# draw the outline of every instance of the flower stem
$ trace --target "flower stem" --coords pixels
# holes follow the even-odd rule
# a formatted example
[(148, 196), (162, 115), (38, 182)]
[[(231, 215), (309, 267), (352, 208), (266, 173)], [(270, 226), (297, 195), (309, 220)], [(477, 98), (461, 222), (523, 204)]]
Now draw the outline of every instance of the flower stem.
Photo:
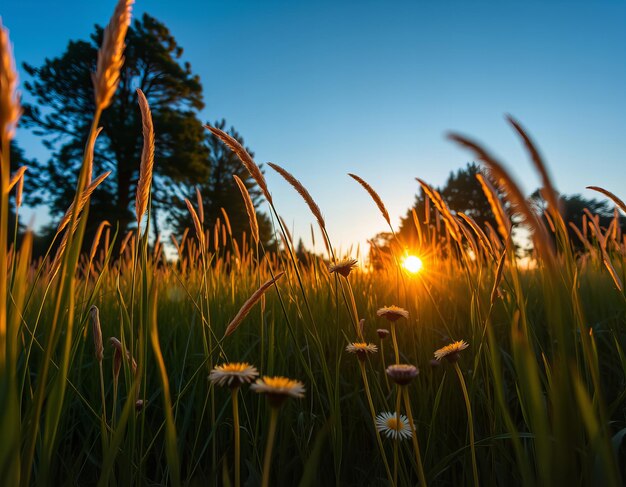
[(388, 478), (392, 486), (395, 486), (387, 458), (385, 452), (380, 433), (376, 427), (376, 414), (373, 403), (365, 369), (365, 364), (360, 360), (359, 363), (366, 393), (374, 427), (379, 448), (383, 461)]
[(384, 375), (387, 389), (388, 394), (391, 391), (389, 381), (386, 371), (386, 366), (384, 352), (384, 341), (382, 338), (380, 341), (381, 359), (382, 359), (383, 375)]
[(234, 387), (231, 391), (232, 399), (233, 417), (234, 439), (234, 444), (235, 452), (234, 457), (235, 483), (235, 487), (240, 487), (240, 428), (239, 424), (238, 401), (238, 387)]
[(264, 459), (264, 463), (262, 483), (262, 487), (269, 487), (269, 479), (271, 464), (271, 459), (275, 436), (277, 422), (278, 412), (278, 407), (271, 407), (270, 423), (266, 447)]
[(468, 423), (472, 461), (474, 484), (477, 487), (479, 486), (478, 474), (475, 447), (473, 417), (468, 393), (463, 375), (457, 362), (454, 363), (455, 370), (459, 379), (465, 400), (468, 417)]
[[(397, 485), (398, 469), (398, 449), (399, 445), (400, 437), (399, 435), (395, 435), (393, 452), (394, 456), (394, 468), (393, 473), (394, 481), (394, 485)], [(397, 391), (396, 398), (395, 414), (396, 416), (396, 424), (400, 424), (400, 414), (401, 394), (400, 387), (396, 386)]]
[(403, 392), (405, 407), (411, 429), (412, 435), (413, 446), (416, 457), (416, 461), (418, 470), (418, 474), (420, 485), (422, 487), (426, 487), (427, 484), (422, 462), (420, 451), (415, 424), (413, 419), (411, 406), (409, 401), (408, 388), (403, 386)]
[(398, 364), (400, 363), (399, 358), (399, 350), (397, 342), (396, 333), (396, 329), (395, 323), (391, 322), (391, 332), (394, 351), (395, 357), (395, 363)]

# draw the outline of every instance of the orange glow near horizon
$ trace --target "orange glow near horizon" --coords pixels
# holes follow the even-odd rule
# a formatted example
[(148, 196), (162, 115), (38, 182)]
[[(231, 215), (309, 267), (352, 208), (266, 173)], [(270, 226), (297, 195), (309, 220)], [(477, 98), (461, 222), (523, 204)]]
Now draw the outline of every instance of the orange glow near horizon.
[(418, 257), (413, 255), (407, 255), (402, 262), (402, 267), (408, 272), (412, 274), (416, 274), (420, 272), (423, 268), (423, 264), (422, 260)]

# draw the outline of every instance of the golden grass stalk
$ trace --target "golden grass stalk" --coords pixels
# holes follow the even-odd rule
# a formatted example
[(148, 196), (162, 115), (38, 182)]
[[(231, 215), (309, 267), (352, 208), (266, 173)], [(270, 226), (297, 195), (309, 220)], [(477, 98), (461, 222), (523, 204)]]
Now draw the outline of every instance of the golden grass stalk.
[[(220, 209), (222, 214), (224, 217), (225, 230), (227, 231), (229, 236), (232, 237), (232, 230), (230, 220), (225, 208), (221, 207)], [(225, 246), (225, 239), (223, 236), (223, 242)]]
[(86, 172), (86, 181), (85, 186), (89, 186), (91, 184), (93, 175), (93, 165), (95, 145), (96, 141), (103, 129), (102, 127), (98, 127), (95, 131), (93, 138), (90, 137), (87, 141), (85, 149), (85, 163), (87, 167)]
[(288, 226), (281, 215), (279, 218), (282, 224), (286, 234), (289, 243), (293, 248), (293, 240), (291, 232), (290, 233), (289, 228)]
[(506, 197), (513, 207), (522, 217), (525, 223), (530, 227), (533, 237), (534, 242), (540, 256), (548, 263), (553, 263), (554, 251), (552, 242), (544, 225), (540, 219), (530, 207), (519, 186), (500, 162), (477, 143), (467, 138), (457, 134), (449, 134), (448, 137), (457, 143), (473, 152), (477, 159), (485, 163), (489, 169), (490, 173), (495, 179), (499, 186), (505, 190)]
[[(91, 195), (95, 190), (111, 173), (111, 171), (107, 171), (96, 178), (83, 192), (80, 197), (79, 202), (78, 213), (80, 214), (88, 201)], [(72, 217), (72, 214), (74, 210), (74, 203), (72, 203), (61, 220), (58, 226), (57, 230), (57, 234), (61, 232), (69, 223)]]
[(134, 0), (119, 0), (108, 24), (104, 31), (102, 44), (98, 52), (97, 65), (96, 71), (92, 77), (95, 93), (96, 110), (103, 110), (109, 106), (119, 83), (121, 70), (124, 60), (123, 53), (125, 46), (125, 38), (131, 19), (131, 11)]
[(27, 166), (21, 166), (14, 174), (9, 181), (8, 188), (9, 193), (22, 179), (23, 179), (24, 175), (28, 168)]
[(94, 345), (95, 354), (97, 361), (101, 363), (103, 359), (103, 355), (104, 351), (102, 335), (100, 320), (99, 315), (99, 309), (94, 304), (89, 310), (92, 323), (92, 330)]
[[(8, 31), (2, 24), (0, 18), (0, 139), (7, 142), (12, 139), (19, 119), (21, 114), (21, 109), (18, 91), (17, 90), (18, 78)], [(8, 161), (2, 163), (8, 165)]]
[[(573, 222), (569, 222), (569, 226), (574, 232), (578, 238), (584, 245), (587, 250), (590, 254), (593, 254), (594, 250), (593, 246), (591, 244), (588, 240), (580, 231)], [(584, 221), (586, 221), (586, 218), (584, 218)]]
[(204, 206), (202, 196), (198, 186), (196, 186), (195, 189), (198, 208), (198, 216), (201, 223), (204, 224)]
[(494, 282), (491, 293), (490, 298), (490, 303), (492, 306), (495, 302), (498, 295), (498, 289), (503, 276), (504, 264), (505, 266), (506, 248), (502, 253), (500, 257), (496, 271)]
[(102, 233), (105, 227), (110, 226), (110, 224), (107, 220), (103, 220), (99, 225), (96, 231), (92, 244), (90, 251), (89, 258), (90, 263), (95, 257)]
[(263, 174), (258, 166), (254, 161), (250, 155), (238, 141), (228, 134), (217, 128), (205, 125), (205, 128), (209, 130), (230, 148), (237, 156), (255, 180), (269, 203), (272, 203), (272, 199), (270, 194)]
[(262, 284), (248, 299), (242, 306), (236, 315), (229, 324), (225, 330), (224, 337), (231, 335), (238, 327), (257, 302), (259, 301), (264, 294), (279, 278), (283, 276), (284, 272), (280, 272), (271, 279)]
[(251, 233), (256, 244), (259, 245), (259, 230), (258, 223), (254, 206), (248, 191), (244, 183), (237, 175), (232, 175), (241, 193), (245, 206), (249, 221), (249, 225), (251, 230)]
[(352, 173), (347, 174), (356, 181), (368, 192), (370, 196), (377, 206), (383, 217), (391, 229), (392, 226), (390, 220), (389, 214), (381, 198), (371, 186), (364, 180), (360, 177)]
[(322, 231), (322, 234), (325, 234), (325, 221), (317, 204), (313, 199), (307, 189), (290, 173), (283, 168), (273, 163), (268, 163), (268, 165), (282, 176), (301, 196), (304, 200), (317, 221)]
[(154, 130), (151, 112), (148, 102), (142, 90), (137, 89), (138, 101), (141, 113), (142, 120), (143, 146), (141, 158), (140, 173), (137, 186), (135, 207), (138, 226), (141, 220), (147, 209), (149, 199), (153, 173), (155, 144), (154, 143)]
[(549, 210), (551, 210), (553, 220), (556, 220), (561, 230), (565, 230), (565, 226), (559, 211), (558, 194), (553, 184), (547, 168), (536, 146), (523, 128), (510, 114), (505, 117), (514, 128), (520, 136), (528, 152), (535, 167), (541, 178), (543, 188), (542, 195), (547, 202)]
[(494, 214), (498, 226), (498, 230), (500, 234), (505, 241), (509, 238), (512, 226), (509, 218), (505, 211), (494, 187), (488, 179), (483, 174), (477, 174), (476, 177), (480, 184)]
[(435, 205), (439, 213), (443, 218), (445, 225), (453, 239), (460, 244), (461, 240), (460, 228), (458, 223), (452, 214), (448, 206), (441, 196), (439, 192), (430, 187), (426, 182), (419, 178), (416, 178), (427, 196)]
[(197, 214), (190, 201), (185, 197), (185, 202), (187, 206), (188, 210), (191, 215), (194, 226), (197, 236), (199, 242), (202, 248), (204, 248), (205, 238), (202, 226), (199, 219)]
[(607, 190), (600, 187), (594, 186), (587, 186), (587, 190), (588, 189), (599, 192), (603, 194), (612, 200), (622, 211), (626, 213), (626, 204), (621, 199), (611, 192)]
[(120, 245), (120, 255), (124, 255), (123, 254), (129, 241), (132, 236), (133, 238), (133, 232), (131, 231), (129, 231), (125, 236)]
[[(614, 267), (606, 250), (605, 237), (603, 236), (597, 220), (594, 217), (589, 218), (590, 222), (589, 224), (597, 239), (599, 243), (602, 256), (603, 262), (615, 284), (618, 290), (622, 291), (623, 289), (622, 283)], [(589, 212), (585, 207), (584, 212)]]
[(465, 221), (471, 228), (476, 235), (482, 247), (487, 255), (493, 255), (494, 253), (492, 245), (487, 236), (484, 232), (478, 225), (473, 218), (464, 213), (460, 212), (457, 213), (458, 217)]

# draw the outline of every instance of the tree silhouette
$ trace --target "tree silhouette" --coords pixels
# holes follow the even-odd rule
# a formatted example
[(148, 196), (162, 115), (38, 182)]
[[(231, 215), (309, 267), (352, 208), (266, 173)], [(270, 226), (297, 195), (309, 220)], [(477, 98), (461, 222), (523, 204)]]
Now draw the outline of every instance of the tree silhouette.
[[(178, 202), (172, 212), (170, 220), (176, 233), (182, 233), (185, 228), (193, 229), (193, 223), (183, 200), (186, 197), (195, 202), (195, 189), (198, 188), (202, 197), (205, 222), (205, 228), (213, 228), (218, 218), (224, 223), (222, 208), (226, 210), (234, 238), (240, 239), (244, 231), (250, 237), (249, 219), (241, 193), (234, 180), (233, 175), (238, 176), (245, 184), (254, 206), (258, 208), (262, 200), (262, 194), (254, 180), (235, 154), (210, 132), (206, 131), (205, 139), (208, 150), (208, 166), (209, 170), (207, 178), (196, 185), (188, 185), (182, 192), (178, 193)], [(271, 247), (272, 237), (272, 230), (270, 221), (266, 214), (257, 211), (260, 239), (266, 248)], [(244, 146), (244, 140), (238, 132), (232, 126), (226, 132)], [(222, 119), (213, 125), (221, 130), (226, 131), (226, 121)], [(250, 148), (245, 148), (253, 157), (254, 155)]]
[[(142, 143), (141, 120), (136, 97), (136, 88), (141, 88), (149, 100), (157, 139), (153, 183), (153, 222), (158, 224), (157, 212), (170, 206), (174, 187), (206, 179), (208, 173), (207, 160), (208, 151), (204, 144), (204, 131), (196, 113), (203, 107), (202, 88), (198, 77), (192, 73), (190, 65), (181, 61), (182, 49), (164, 25), (145, 13), (142, 18), (135, 20), (127, 34), (124, 66), (121, 73), (119, 86), (111, 106), (104, 112), (101, 122), (103, 129), (95, 146), (94, 171), (97, 175), (109, 169), (113, 173), (93, 194), (90, 213), (91, 228), (104, 218), (119, 222), (121, 231), (125, 231), (134, 219), (131, 207), (137, 180)], [(24, 83), (26, 88), (43, 109), (31, 104), (25, 105), (24, 122), (45, 138), (45, 144), (53, 153), (50, 161), (34, 164), (33, 171), (40, 192), (54, 217), (63, 214), (72, 201), (83, 151), (94, 107), (91, 73), (95, 71), (96, 55), (104, 30), (97, 25), (90, 40), (70, 41), (64, 53), (59, 57), (45, 60), (41, 68), (25, 64), (24, 68), (33, 80)]]

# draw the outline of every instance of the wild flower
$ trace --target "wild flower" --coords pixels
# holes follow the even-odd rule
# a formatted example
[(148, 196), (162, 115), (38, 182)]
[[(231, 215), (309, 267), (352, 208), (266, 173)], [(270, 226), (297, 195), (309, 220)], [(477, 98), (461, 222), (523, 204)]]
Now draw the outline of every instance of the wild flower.
[(383, 412), (376, 415), (376, 429), (381, 433), (385, 435), (389, 438), (400, 440), (411, 438), (412, 434), (408, 418), (404, 415), (400, 414), (398, 419), (397, 413)]
[(354, 342), (347, 345), (345, 350), (349, 353), (356, 354), (358, 359), (363, 361), (366, 359), (367, 355), (377, 353), (378, 349), (376, 345), (370, 343), (360, 342)]
[(418, 368), (412, 365), (408, 364), (395, 364), (387, 367), (386, 372), (389, 377), (397, 384), (401, 386), (408, 385), (419, 373)]
[(352, 258), (348, 258), (337, 262), (334, 264), (329, 265), (329, 273), (337, 273), (345, 277), (349, 277), (348, 276), (356, 265), (358, 261)]
[(466, 349), (469, 345), (465, 341), (461, 340), (462, 341), (456, 341), (437, 350), (434, 353), (435, 358), (440, 361), (444, 358), (451, 363), (457, 362), (460, 357), (460, 352)]
[(378, 317), (383, 317), (390, 321), (390, 322), (394, 322), (401, 318), (408, 319), (409, 314), (408, 311), (398, 306), (393, 305), (391, 306), (379, 308), (376, 313)]
[(209, 380), (214, 384), (221, 386), (226, 385), (231, 388), (237, 388), (246, 383), (250, 383), (258, 377), (259, 373), (255, 367), (245, 362), (237, 362), (233, 363), (228, 363), (216, 366), (210, 373)]
[(269, 377), (264, 375), (261, 379), (257, 379), (255, 383), (251, 385), (251, 389), (260, 394), (266, 394), (271, 405), (275, 407), (280, 405), (288, 398), (303, 398), (305, 393), (305, 388), (302, 382), (284, 377), (280, 376)]

